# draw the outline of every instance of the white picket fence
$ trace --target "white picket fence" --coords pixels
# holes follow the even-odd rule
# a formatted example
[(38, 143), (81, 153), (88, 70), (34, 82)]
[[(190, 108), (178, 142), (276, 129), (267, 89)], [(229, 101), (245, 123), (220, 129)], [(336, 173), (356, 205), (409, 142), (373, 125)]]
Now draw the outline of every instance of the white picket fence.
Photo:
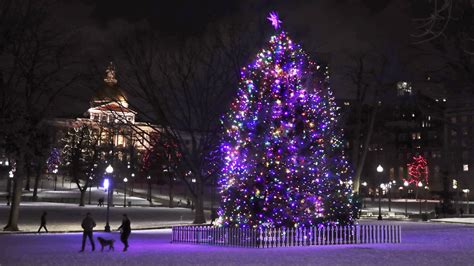
[(174, 226), (172, 229), (172, 243), (185, 243), (204, 244), (228, 246), (253, 247), (260, 248), (285, 247), (295, 246), (326, 245), (362, 244), (379, 243), (401, 243), (401, 227), (398, 225), (354, 225), (352, 226), (334, 226), (287, 228), (230, 228), (207, 226)]

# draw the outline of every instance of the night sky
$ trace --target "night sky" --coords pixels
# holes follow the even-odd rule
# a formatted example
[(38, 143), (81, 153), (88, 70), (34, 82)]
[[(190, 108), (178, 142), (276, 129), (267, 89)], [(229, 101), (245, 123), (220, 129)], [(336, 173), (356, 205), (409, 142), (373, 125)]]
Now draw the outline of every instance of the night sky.
[[(290, 1), (220, 1), (216, 0), (196, 1), (162, 1), (144, 0), (138, 1), (116, 0), (70, 0), (62, 2), (54, 11), (57, 23), (71, 29), (80, 37), (83, 66), (102, 74), (109, 61), (117, 57), (116, 40), (120, 34), (135, 25), (147, 23), (163, 36), (163, 42), (175, 43), (204, 33), (210, 26), (224, 22), (243, 23), (253, 21), (262, 27), (266, 40), (273, 32), (271, 27), (266, 21), (267, 12), (274, 10), (278, 12), (283, 22), (283, 26), (296, 41), (302, 44), (304, 49), (315, 59), (321, 58), (329, 64), (332, 74), (333, 91), (344, 97), (350, 97), (350, 85), (345, 80), (343, 71), (350, 64), (348, 59), (351, 55), (377, 49), (391, 56), (390, 75), (403, 79), (409, 78), (407, 60), (410, 41), (411, 13), (408, 0), (331, 0), (309, 1), (302, 0)], [(76, 101), (74, 108), (68, 107), (65, 115), (72, 115), (84, 112), (88, 106), (88, 100), (101, 85), (90, 83), (82, 88), (71, 91), (70, 95), (81, 100)], [(255, 46), (256, 51), (264, 44), (260, 44)]]

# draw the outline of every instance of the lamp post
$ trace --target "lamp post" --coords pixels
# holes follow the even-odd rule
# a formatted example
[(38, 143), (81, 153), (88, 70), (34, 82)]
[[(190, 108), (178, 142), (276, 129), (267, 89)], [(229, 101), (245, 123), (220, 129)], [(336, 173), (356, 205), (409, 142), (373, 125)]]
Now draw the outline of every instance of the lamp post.
[[(419, 213), (421, 216), (422, 210), (422, 205), (421, 196), (420, 194), (418, 198), (419, 204)], [(423, 187), (423, 184), (420, 180), (417, 185), (419, 191), (419, 188)]]
[(148, 188), (148, 196), (147, 198), (151, 205), (152, 200), (151, 195), (151, 176), (147, 176)]
[(367, 184), (368, 186), (367, 182), (362, 182), (361, 184), (364, 188), (364, 195), (362, 195), (363, 207), (363, 208), (367, 208), (366, 207), (365, 195), (366, 197), (367, 195), (368, 194), (366, 190), (367, 190)]
[[(379, 194), (379, 207), (378, 205), (379, 209), (378, 220), (382, 220), (381, 207), (381, 196), (382, 192), (381, 189), (383, 186), (383, 184), (380, 185)], [(381, 180), (381, 174), (383, 171), (383, 167), (379, 164), (376, 169), (379, 174)]]
[(12, 193), (11, 191), (13, 186), (13, 180), (14, 174), (12, 169), (10, 172), (9, 170), (9, 176), (7, 188), (8, 192), (7, 199), (7, 206), (10, 206), (11, 201), (11, 197)]
[[(54, 191), (58, 190), (57, 189), (57, 174), (58, 170), (56, 167), (53, 171), (54, 177)], [(63, 185), (64, 187), (64, 184)]]
[(131, 173), (131, 187), (130, 196), (133, 196), (134, 185), (135, 181), (134, 176), (135, 178), (135, 173)]
[(91, 175), (89, 178), (90, 182), (89, 180), (89, 191), (88, 204), (91, 205), (91, 195), (92, 181), (93, 179)]
[(124, 185), (124, 209), (126, 206), (126, 196), (127, 190), (126, 192), (127, 188), (127, 184), (128, 180), (126, 177), (123, 179)]
[(403, 184), (406, 190), (405, 205), (405, 216), (408, 217), (408, 201), (409, 191), (408, 189), (409, 183), (410, 182), (406, 181), (405, 180)]
[(396, 184), (394, 180), (393, 181), (393, 182), (389, 182), (386, 187), (387, 187), (388, 193), (388, 207), (390, 213), (391, 211), (391, 191), (392, 183), (395, 185)]
[[(108, 190), (107, 191), (107, 201), (106, 220), (106, 224), (104, 230), (106, 232), (110, 232), (109, 218), (110, 200), (110, 182), (108, 178), (107, 178), (105, 179), (104, 180), (104, 189)], [(113, 168), (110, 164), (106, 169), (106, 173), (110, 176), (113, 172)]]
[(468, 189), (463, 189), (462, 191), (465, 193), (466, 197), (466, 214), (470, 214), (469, 205), (469, 194), (470, 190)]

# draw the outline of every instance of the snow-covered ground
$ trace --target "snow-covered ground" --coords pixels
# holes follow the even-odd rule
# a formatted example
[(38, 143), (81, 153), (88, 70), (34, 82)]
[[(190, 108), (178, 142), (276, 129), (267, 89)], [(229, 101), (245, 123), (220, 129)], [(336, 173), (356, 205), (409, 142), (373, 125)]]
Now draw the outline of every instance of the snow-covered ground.
[[(25, 202), (21, 203), (19, 225), (20, 229), (24, 232), (34, 232), (38, 229), (42, 212), (47, 211), (47, 223), (48, 230), (60, 232), (71, 231), (81, 231), (80, 225), (83, 218), (88, 211), (96, 221), (98, 230), (102, 230), (105, 226), (106, 216), (106, 207), (88, 206), (84, 207), (80, 207), (74, 204), (35, 202)], [(127, 213), (131, 220), (135, 228), (156, 228), (166, 226), (181, 224), (188, 224), (192, 222), (194, 214), (190, 209), (184, 208), (152, 207), (131, 207), (123, 208), (123, 206), (110, 208), (110, 224), (112, 228), (119, 227), (123, 213)], [(0, 205), (0, 225), (6, 225), (10, 208), (5, 205)]]
[(430, 221), (437, 222), (451, 223), (464, 224), (470, 224), (474, 225), (474, 217), (467, 217), (463, 218), (457, 217), (459, 218), (449, 218), (433, 219)]
[(100, 235), (116, 239), (116, 252), (90, 252), (90, 246), (86, 246), (86, 252), (78, 253), (81, 242), (81, 233), (40, 235), (36, 234), (8, 234), (0, 235), (0, 265), (153, 265), (355, 265), (474, 265), (474, 226), (467, 226), (454, 224), (399, 222), (402, 226), (402, 244), (378, 244), (298, 247), (286, 248), (263, 249), (220, 247), (202, 245), (180, 244), (170, 244), (171, 234), (171, 229), (139, 231), (134, 231), (130, 238), (130, 249), (126, 252), (121, 252), (122, 246), (120, 242), (118, 233), (96, 233), (95, 237)]

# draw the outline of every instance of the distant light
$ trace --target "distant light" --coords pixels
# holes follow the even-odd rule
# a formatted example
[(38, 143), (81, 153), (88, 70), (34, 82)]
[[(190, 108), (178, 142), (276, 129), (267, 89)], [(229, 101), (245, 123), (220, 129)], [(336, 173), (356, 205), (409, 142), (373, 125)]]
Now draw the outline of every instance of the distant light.
[(419, 186), (417, 187), (422, 187), (423, 185), (423, 184), (420, 180), (417, 185)]
[(408, 181), (404, 181), (403, 185), (406, 187), (409, 186), (409, 182)]
[(468, 193), (471, 191), (468, 189), (463, 189), (462, 191), (467, 194)]
[(364, 187), (368, 185), (367, 182), (362, 182), (363, 183), (361, 183), (363, 187), (364, 185)]
[(196, 179), (194, 178), (192, 178), (191, 182), (194, 183), (196, 183)]
[(150, 180), (151, 178), (151, 176), (147, 176), (147, 179)]
[(379, 164), (376, 169), (378, 171), (376, 172), (382, 173), (384, 169), (383, 168), (380, 164)]
[(386, 186), (383, 182), (381, 185), (380, 183), (380, 188), (384, 190), (386, 189)]
[(104, 189), (108, 189), (109, 187), (109, 179), (107, 178), (105, 179), (104, 180), (103, 185)]
[(9, 166), (9, 161), (8, 160), (4, 162), (6, 163), (3, 165), (8, 166)]
[(135, 174), (133, 173), (132, 172), (131, 177), (135, 177)]
[(127, 183), (128, 181), (129, 180), (125, 177), (123, 180), (123, 182)]
[(9, 172), (9, 178), (13, 178), (14, 176), (14, 174), (12, 170), (10, 171)]

